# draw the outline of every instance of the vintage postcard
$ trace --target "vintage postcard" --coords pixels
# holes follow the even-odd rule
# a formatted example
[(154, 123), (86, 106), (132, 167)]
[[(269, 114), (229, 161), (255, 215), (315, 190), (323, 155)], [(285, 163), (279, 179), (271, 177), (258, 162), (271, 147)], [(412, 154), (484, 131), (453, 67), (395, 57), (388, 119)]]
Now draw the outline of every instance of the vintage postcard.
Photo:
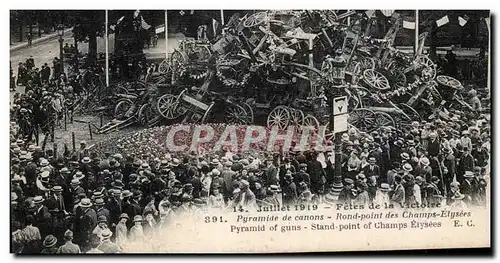
[(273, 253), (359, 251), (490, 247), (491, 89), (490, 11), (482, 10), (155, 10), (10, 10), (10, 252), (14, 254), (215, 253)]

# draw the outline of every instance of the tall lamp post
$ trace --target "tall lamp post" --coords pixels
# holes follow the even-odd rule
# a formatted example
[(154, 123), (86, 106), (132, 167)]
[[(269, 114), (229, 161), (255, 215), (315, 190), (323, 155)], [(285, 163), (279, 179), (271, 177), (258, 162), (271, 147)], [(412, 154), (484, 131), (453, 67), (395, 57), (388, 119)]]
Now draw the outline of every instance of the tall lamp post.
[[(57, 28), (58, 32), (60, 48), (60, 73), (63, 74), (64, 72), (64, 59), (63, 46), (64, 38), (63, 40), (64, 32), (64, 26), (61, 24), (59, 24)], [(57, 77), (59, 77), (58, 75)]]

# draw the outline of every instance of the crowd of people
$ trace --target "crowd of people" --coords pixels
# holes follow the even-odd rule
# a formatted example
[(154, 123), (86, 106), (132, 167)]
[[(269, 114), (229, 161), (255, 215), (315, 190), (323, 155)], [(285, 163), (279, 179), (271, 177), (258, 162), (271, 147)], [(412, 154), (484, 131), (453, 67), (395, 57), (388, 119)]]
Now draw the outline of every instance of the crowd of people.
[(207, 208), (225, 210), (256, 208), (260, 206), (338, 202), (351, 204), (390, 203), (405, 206), (441, 204), (462, 208), (486, 204), (487, 186), (489, 179), (490, 125), (489, 116), (477, 113), (477, 118), (469, 118), (462, 112), (450, 112), (448, 122), (438, 118), (431, 121), (415, 122), (406, 128), (384, 127), (370, 133), (361, 132), (353, 128), (342, 135), (342, 188), (336, 201), (333, 186), (335, 182), (335, 157), (333, 152), (310, 152), (290, 153), (285, 156), (266, 153), (233, 153), (226, 151), (201, 156), (187, 153), (172, 153), (159, 158), (152, 158), (146, 153), (135, 157), (126, 153), (108, 153), (99, 157), (82, 141), (79, 149), (69, 154), (62, 154), (43, 149), (32, 141), (19, 139), (17, 122), (11, 123), (11, 197), (12, 251), (16, 253), (117, 253), (127, 241), (147, 240), (174, 221), (177, 215), (203, 213)]
[[(367, 133), (353, 127), (341, 136), (340, 174), (336, 174), (336, 153), (311, 151), (286, 153), (254, 152), (239, 153), (226, 150), (204, 154), (172, 152), (157, 158), (148, 153), (109, 152), (100, 155), (90, 149), (85, 141), (81, 141), (78, 149), (59, 153), (37, 141), (30, 127), (44, 122), (49, 107), (53, 107), (58, 95), (68, 97), (82, 90), (78, 80), (62, 74), (59, 60), (55, 57), (52, 70), (46, 63), (38, 70), (32, 57), (19, 65), (17, 84), (25, 86), (27, 92), (14, 99), (10, 129), (11, 231), (11, 252), (22, 254), (120, 253), (128, 242), (141, 242), (153, 239), (182, 216), (205, 214), (209, 209), (218, 211), (253, 210), (263, 206), (272, 206), (332, 203), (367, 205), (371, 203), (388, 204), (404, 207), (429, 207), (438, 204), (460, 209), (466, 209), (487, 204), (489, 176), (491, 125), (489, 113), (484, 113), (478, 93), (474, 89), (468, 90), (470, 107), (466, 111), (450, 110), (443, 114), (436, 114), (432, 120), (416, 121), (407, 126), (383, 127)], [(341, 181), (342, 189), (335, 188)]]

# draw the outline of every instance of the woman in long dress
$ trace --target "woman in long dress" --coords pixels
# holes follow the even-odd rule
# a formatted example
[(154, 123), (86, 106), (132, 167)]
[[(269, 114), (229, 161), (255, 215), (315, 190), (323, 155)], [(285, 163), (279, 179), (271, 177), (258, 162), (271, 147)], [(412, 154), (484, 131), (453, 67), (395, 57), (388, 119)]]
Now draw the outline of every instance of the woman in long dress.
[(383, 182), (377, 190), (373, 202), (376, 205), (380, 205), (381, 207), (385, 207), (385, 205), (390, 203), (390, 199), (389, 195), (390, 189), (391, 191), (389, 184)]

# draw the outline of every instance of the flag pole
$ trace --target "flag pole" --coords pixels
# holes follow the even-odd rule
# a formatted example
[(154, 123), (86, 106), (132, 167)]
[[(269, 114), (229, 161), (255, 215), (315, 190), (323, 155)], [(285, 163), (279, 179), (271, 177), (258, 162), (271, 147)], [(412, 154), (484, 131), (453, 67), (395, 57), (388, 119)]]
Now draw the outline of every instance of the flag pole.
[(164, 23), (165, 29), (164, 28), (165, 37), (165, 59), (168, 59), (168, 17), (167, 10), (165, 10), (165, 25)]
[(106, 62), (105, 60), (106, 78), (106, 86), (109, 87), (109, 46), (108, 27), (108, 11), (106, 8), (105, 13), (105, 56)]
[(419, 12), (417, 8), (415, 11), (415, 31), (414, 52), (414, 56), (418, 55), (417, 54), (417, 52), (419, 45)]
[[(351, 20), (349, 15), (347, 18), (347, 25), (350, 26), (351, 24)], [(348, 13), (350, 10), (347, 10)]]
[(225, 23), (224, 22), (224, 13), (222, 9), (220, 11), (221, 20), (221, 24), (223, 27)]

